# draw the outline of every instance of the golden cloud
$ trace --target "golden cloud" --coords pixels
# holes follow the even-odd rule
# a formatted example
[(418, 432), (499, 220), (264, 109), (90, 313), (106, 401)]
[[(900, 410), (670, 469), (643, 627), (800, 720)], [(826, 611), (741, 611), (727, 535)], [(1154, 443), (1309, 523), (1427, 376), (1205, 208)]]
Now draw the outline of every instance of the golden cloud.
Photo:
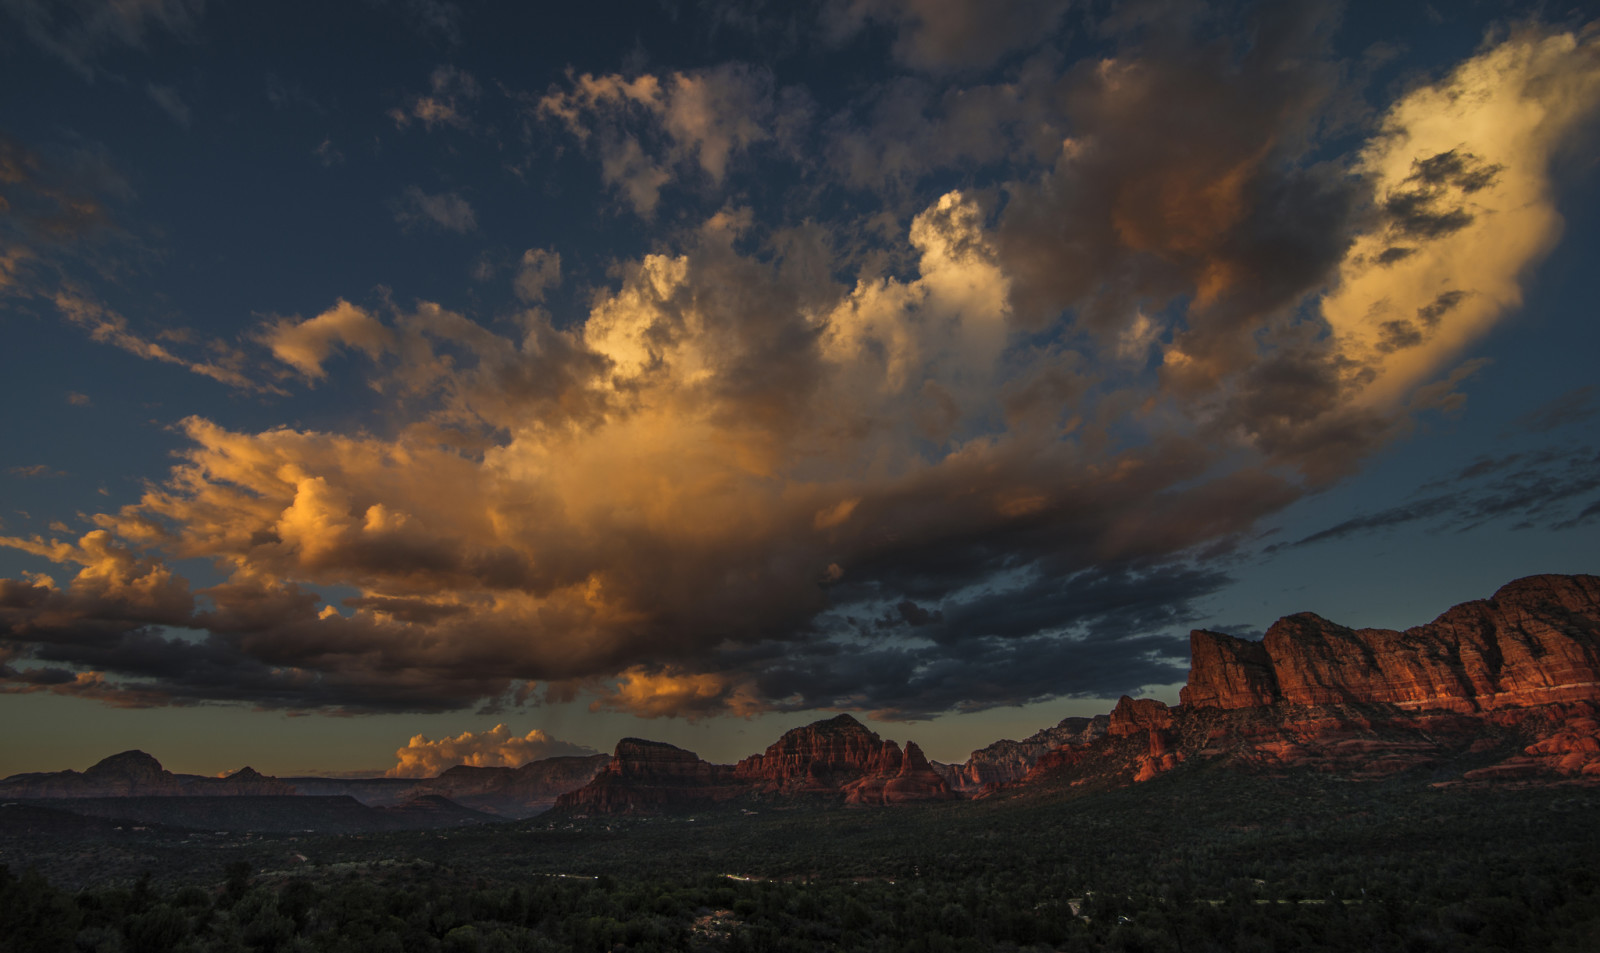
[[(433, 711), (492, 701), (591, 694), (594, 707), (655, 717), (833, 706), (925, 713), (1144, 684), (1182, 658), (1182, 642), (1161, 635), (1226, 578), (1186, 565), (1194, 551), (1225, 552), (1269, 514), (1343, 473), (1421, 407), (1447, 407), (1465, 371), (1433, 381), (1467, 343), (1519, 301), (1521, 276), (1555, 238), (1548, 159), (1600, 105), (1593, 38), (1523, 30), (1395, 104), (1360, 157), (1360, 179), (1294, 166), (1327, 77), (1315, 69), (1264, 86), (1259, 63), (1230, 75), (1210, 49), (1166, 59), (1128, 55), (1065, 76), (1061, 94), (1085, 128), (1037, 182), (1015, 184), (1002, 211), (977, 192), (949, 191), (908, 214), (885, 258), (828, 259), (828, 230), (808, 224), (751, 247), (751, 213), (731, 206), (627, 263), (570, 327), (531, 307), (494, 331), (435, 302), (365, 309), (341, 300), (314, 318), (271, 320), (255, 340), (309, 386), (346, 347), (394, 403), (396, 427), (379, 435), (282, 427), (249, 433), (197, 415), (180, 424), (188, 444), (168, 476), (78, 541), (1, 537), (0, 544), (77, 569), (71, 582), (4, 580), (0, 620), (31, 662), (119, 677), (106, 688), (180, 700), (227, 698), (270, 707)], [(540, 102), (543, 115), (599, 140), (601, 164), (626, 156), (624, 120), (638, 112), (665, 129), (668, 151), (647, 161), (717, 179), (767, 128), (716, 103), (761, 86), (746, 72), (576, 79)], [(400, 771), (433, 770), (445, 758), (514, 758), (542, 739), (497, 730), (402, 748)], [(523, 257), (521, 297), (531, 304), (560, 277), (555, 251)], [(205, 560), (223, 580), (192, 591), (175, 565)], [(125, 325), (85, 309), (84, 325), (131, 349)], [(15, 685), (43, 684), (25, 668), (6, 670)]]
[(1600, 106), (1600, 36), (1551, 33), (1526, 27), (1454, 69), (1444, 80), (1414, 89), (1388, 111), (1374, 140), (1361, 152), (1360, 171), (1368, 177), (1385, 213), (1378, 227), (1357, 236), (1322, 307), (1360, 405), (1392, 407), (1521, 304), (1526, 271), (1553, 248), (1563, 224), (1554, 204), (1550, 161)]
[(455, 736), (432, 740), (420, 734), (413, 736), (406, 746), (396, 750), (397, 764), (385, 773), (386, 778), (433, 778), (452, 766), (463, 765), (482, 767), (520, 767), (529, 762), (555, 756), (595, 754), (593, 749), (556, 740), (540, 729), (533, 729), (520, 737), (501, 723), (486, 731), (475, 733), (468, 731)]

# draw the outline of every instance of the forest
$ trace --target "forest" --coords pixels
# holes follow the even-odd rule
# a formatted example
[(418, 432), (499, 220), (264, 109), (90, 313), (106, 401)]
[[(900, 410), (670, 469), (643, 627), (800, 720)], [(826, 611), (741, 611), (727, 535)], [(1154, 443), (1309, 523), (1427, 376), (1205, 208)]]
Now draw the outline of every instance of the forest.
[[(10, 829), (0, 844), (0, 951), (462, 951), (1096, 951), (1566, 951), (1592, 953), (1600, 928), (1600, 824), (1594, 787), (1435, 787), (1415, 773), (1379, 782), (1349, 782), (1310, 772), (1268, 776), (1201, 767), (1125, 789), (1040, 791), (964, 804), (854, 810), (824, 803), (800, 807), (748, 803), (688, 816), (613, 818), (554, 817), (446, 832), (200, 841), (174, 832), (144, 831), (147, 847), (119, 852), (99, 877), (87, 875), (85, 844), (52, 839), (81, 866)], [(129, 859), (151, 862), (135, 873)]]

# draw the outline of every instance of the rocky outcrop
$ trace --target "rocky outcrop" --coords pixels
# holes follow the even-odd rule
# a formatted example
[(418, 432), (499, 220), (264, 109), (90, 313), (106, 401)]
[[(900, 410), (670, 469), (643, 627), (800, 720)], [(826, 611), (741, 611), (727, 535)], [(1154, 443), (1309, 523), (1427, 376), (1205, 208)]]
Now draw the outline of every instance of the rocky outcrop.
[(15, 775), (0, 782), (0, 795), (27, 798), (158, 796), (171, 796), (183, 794), (183, 780), (164, 769), (155, 758), (141, 751), (130, 750), (106, 758), (81, 773), (71, 770), (56, 772)]
[(894, 746), (898, 764), (892, 773), (885, 771), (869, 775), (844, 785), (845, 801), (850, 804), (883, 805), (920, 801), (956, 799), (960, 797), (930, 765), (918, 746), (908, 741), (904, 756), (900, 756), (898, 746)]
[(1086, 744), (1105, 735), (1110, 721), (1106, 714), (1092, 717), (1067, 717), (1054, 726), (1043, 729), (1019, 741), (1005, 739), (971, 752), (966, 763), (948, 765), (932, 764), (952, 789), (964, 793), (974, 793), (1018, 780), (1025, 776), (1043, 755), (1062, 746)]
[(1280, 619), (1259, 643), (1203, 630), (1191, 634), (1192, 668), (1177, 709), (1153, 700), (1123, 698), (1112, 713), (1104, 740), (1058, 748), (1040, 759), (1022, 783), (1147, 781), (1192, 758), (1221, 758), (1256, 769), (1311, 767), (1359, 779), (1455, 760), (1464, 766), (1459, 778), (1472, 782), (1564, 777), (1600, 777), (1600, 578), (1589, 576), (1533, 576), (1507, 584), (1488, 599), (1457, 605), (1430, 623), (1407, 630), (1350, 629), (1307, 612)]
[(202, 778), (188, 784), (184, 793), (200, 796), (291, 796), (298, 793), (293, 785), (280, 779), (263, 775), (247, 766), (226, 777), (212, 779)]
[(1231, 709), (1256, 707), (1275, 703), (1280, 697), (1270, 657), (1264, 644), (1204, 630), (1191, 632), (1191, 666), (1188, 682), (1180, 693), (1182, 705), (1189, 708), (1209, 707)]
[(1535, 576), (1511, 582), (1488, 599), (1457, 605), (1430, 623), (1400, 632), (1382, 629), (1349, 629), (1308, 612), (1289, 616), (1272, 625), (1261, 644), (1203, 631), (1191, 635), (1192, 675), (1181, 696), (1185, 707), (1236, 709), (1281, 703), (1298, 706), (1379, 704), (1414, 710), (1473, 712), (1567, 702), (1600, 700), (1600, 580), (1592, 576)]
[(1108, 734), (1117, 737), (1152, 731), (1163, 731), (1172, 727), (1174, 719), (1172, 709), (1157, 699), (1136, 699), (1123, 695), (1109, 717)]
[(594, 814), (643, 814), (671, 810), (692, 809), (728, 800), (748, 792), (749, 783), (735, 776), (732, 766), (709, 764), (693, 753), (669, 744), (634, 738), (626, 738), (619, 742), (611, 760), (582, 788), (560, 795), (553, 809), (560, 812)]
[(459, 765), (446, 770), (436, 778), (421, 780), (411, 790), (410, 797), (441, 796), (467, 808), (508, 817), (525, 818), (549, 809), (561, 795), (577, 790), (590, 782), (611, 760), (610, 755), (598, 754), (591, 756), (565, 756), (548, 758), (530, 762), (518, 768)]
[(559, 798), (554, 809), (564, 813), (635, 814), (694, 809), (742, 797), (755, 801), (807, 798), (877, 805), (959, 798), (913, 743), (903, 752), (895, 742), (883, 740), (848, 714), (788, 731), (763, 752), (731, 765), (711, 765), (688, 751), (661, 743), (628, 738), (619, 743), (612, 761), (586, 786)]
[(848, 785), (868, 776), (888, 778), (897, 775), (902, 765), (902, 752), (894, 742), (882, 740), (848, 713), (787, 732), (761, 754), (748, 757), (733, 767), (735, 776), (750, 783), (753, 791), (765, 794), (837, 794)]

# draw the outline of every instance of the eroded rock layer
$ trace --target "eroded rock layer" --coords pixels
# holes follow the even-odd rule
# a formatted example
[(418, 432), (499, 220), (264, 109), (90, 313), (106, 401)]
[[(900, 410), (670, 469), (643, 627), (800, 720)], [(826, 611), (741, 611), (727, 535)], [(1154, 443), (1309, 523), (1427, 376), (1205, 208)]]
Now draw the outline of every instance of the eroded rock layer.
[(1293, 705), (1383, 704), (1409, 709), (1473, 712), (1565, 702), (1600, 700), (1600, 577), (1547, 575), (1524, 578), (1504, 586), (1492, 597), (1455, 606), (1432, 622), (1404, 631), (1347, 628), (1307, 612), (1279, 619), (1259, 644), (1200, 630), (1192, 634), (1192, 671), (1181, 700), (1186, 707), (1235, 709), (1282, 703)]
[(1406, 630), (1350, 629), (1307, 612), (1280, 619), (1259, 643), (1203, 630), (1191, 633), (1192, 669), (1176, 709), (1151, 699), (1122, 698), (1111, 717), (1106, 738), (1086, 744), (1066, 745), (1042, 756), (1021, 784), (1063, 780), (1073, 784), (1148, 780), (1192, 758), (1226, 758), (1232, 763), (1262, 769), (1308, 766), (1354, 778), (1377, 777), (1420, 766), (1475, 759), (1484, 763), (1453, 776), (1467, 782), (1600, 777), (1600, 577), (1545, 575), (1516, 580), (1486, 599), (1458, 605), (1427, 624)]

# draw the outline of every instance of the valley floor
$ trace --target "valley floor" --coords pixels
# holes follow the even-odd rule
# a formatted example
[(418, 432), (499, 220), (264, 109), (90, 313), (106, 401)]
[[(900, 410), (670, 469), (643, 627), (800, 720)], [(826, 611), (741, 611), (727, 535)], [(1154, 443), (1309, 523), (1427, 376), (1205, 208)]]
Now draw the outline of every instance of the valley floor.
[(457, 830), (338, 836), (204, 834), (64, 815), (20, 804), (0, 808), (0, 863), (10, 869), (0, 889), (0, 950), (728, 950), (1124, 950), (1169, 951), (1368, 950), (1421, 951), (1561, 950), (1592, 953), (1600, 924), (1600, 788), (1575, 783), (1540, 787), (1434, 787), (1422, 771), (1359, 784), (1305, 771), (1270, 777), (1199, 765), (1126, 789), (1034, 791), (973, 802), (877, 808), (743, 806), (687, 816), (612, 818), (551, 817)]

